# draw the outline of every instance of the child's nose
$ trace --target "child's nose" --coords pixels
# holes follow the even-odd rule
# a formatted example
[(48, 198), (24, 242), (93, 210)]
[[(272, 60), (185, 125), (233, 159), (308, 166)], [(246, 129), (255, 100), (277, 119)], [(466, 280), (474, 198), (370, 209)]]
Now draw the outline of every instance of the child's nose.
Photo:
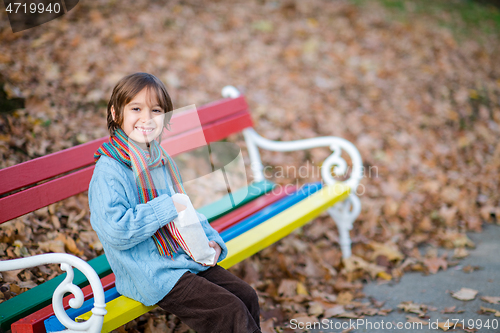
[(147, 122), (151, 120), (152, 118), (150, 112), (146, 111), (142, 113), (141, 118), (142, 122), (146, 123)]

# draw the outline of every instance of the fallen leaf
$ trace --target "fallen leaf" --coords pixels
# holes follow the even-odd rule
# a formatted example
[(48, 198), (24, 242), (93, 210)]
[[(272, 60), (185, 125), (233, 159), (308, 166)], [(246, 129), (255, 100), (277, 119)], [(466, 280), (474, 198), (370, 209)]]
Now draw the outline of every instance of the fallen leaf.
[(41, 250), (45, 252), (66, 253), (65, 248), (65, 243), (61, 240), (50, 240), (45, 242), (41, 242), (38, 244), (40, 249)]
[(381, 255), (386, 256), (389, 261), (397, 261), (402, 260), (404, 259), (404, 255), (400, 252), (397, 245), (391, 242), (385, 243), (370, 242), (370, 246), (374, 251), (372, 255), (373, 260), (374, 259)]
[(473, 300), (476, 296), (478, 292), (479, 291), (467, 288), (461, 288), (459, 291), (452, 293), (452, 297), (464, 301), (468, 301)]
[(455, 313), (456, 306), (452, 306), (451, 307), (443, 308), (445, 309), (441, 312), (444, 313)]
[(417, 317), (411, 316), (406, 316), (407, 320), (407, 322), (423, 323), (421, 324), (426, 325), (430, 324), (429, 323), (428, 321), (425, 321)]
[(297, 324), (299, 324), (304, 327), (305, 327), (308, 325), (313, 325), (318, 322), (318, 319), (316, 317), (304, 315), (305, 314), (297, 314), (292, 318), (296, 320)]
[(462, 259), (470, 255), (467, 249), (463, 248), (457, 248), (454, 250), (453, 257), (453, 258)]
[(324, 315), (325, 318), (330, 318), (341, 314), (345, 312), (344, 307), (341, 305), (336, 305), (325, 310)]
[(11, 283), (19, 282), (20, 280), (18, 276), (19, 273), (21, 273), (22, 269), (18, 269), (20, 270), (16, 270), (4, 271), (2, 273), (3, 277), (3, 281), (8, 282), (13, 282)]
[(83, 251), (77, 248), (75, 241), (69, 236), (61, 233), (53, 240), (56, 241), (62, 241), (64, 244), (67, 250), (68, 250), (72, 253), (79, 256), (83, 255)]
[(299, 295), (308, 296), (309, 294), (305, 286), (301, 282), (297, 282), (297, 286), (296, 289), (297, 295)]
[(482, 296), (481, 299), (482, 300), (489, 303), (494, 304), (500, 304), (500, 297), (484, 296)]
[(424, 259), (423, 263), (428, 269), (429, 273), (434, 274), (436, 274), (441, 267), (444, 270), (446, 270), (448, 266), (447, 262), (445, 259), (438, 257), (434, 258), (428, 258)]
[(486, 307), (480, 306), (480, 310), (485, 313), (489, 313), (487, 312), (493, 313), (495, 314), (500, 313), (500, 311), (492, 308), (488, 308)]
[(385, 316), (394, 310), (391, 308), (384, 308), (382, 310), (381, 308), (378, 312), (378, 316), (379, 315)]
[(344, 318), (355, 319), (360, 317), (360, 316), (353, 312), (344, 312), (336, 316), (338, 318)]
[(282, 280), (278, 288), (278, 294), (283, 297), (286, 298), (291, 298), (297, 294), (298, 281), (295, 280), (285, 279), (283, 280)]
[(404, 302), (400, 303), (397, 307), (400, 309), (401, 309), (406, 312), (418, 314), (421, 318), (422, 317), (425, 315), (425, 307), (419, 304), (416, 304), (410, 301), (408, 302)]
[(482, 269), (478, 266), (466, 265), (468, 266), (463, 267), (462, 271), (463, 270), (465, 273), (469, 273)]
[(261, 322), (261, 329), (262, 333), (276, 333), (276, 331), (274, 328), (274, 319), (272, 318), (269, 319)]
[(344, 291), (344, 292), (339, 293), (337, 297), (337, 303), (343, 305), (350, 303), (353, 299), (354, 297), (352, 293), (348, 291)]

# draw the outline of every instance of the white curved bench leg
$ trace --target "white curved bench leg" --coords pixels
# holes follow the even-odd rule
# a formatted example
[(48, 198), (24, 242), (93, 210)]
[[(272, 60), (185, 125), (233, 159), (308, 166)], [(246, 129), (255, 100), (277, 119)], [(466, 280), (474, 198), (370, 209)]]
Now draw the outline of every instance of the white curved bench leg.
[(359, 215), (361, 210), (361, 206), (359, 198), (354, 194), (350, 194), (347, 199), (335, 205), (327, 210), (330, 215), (335, 222), (337, 226), (339, 234), (339, 242), (342, 252), (344, 258), (349, 258), (351, 255), (351, 247), (350, 230), (352, 229), (353, 223)]

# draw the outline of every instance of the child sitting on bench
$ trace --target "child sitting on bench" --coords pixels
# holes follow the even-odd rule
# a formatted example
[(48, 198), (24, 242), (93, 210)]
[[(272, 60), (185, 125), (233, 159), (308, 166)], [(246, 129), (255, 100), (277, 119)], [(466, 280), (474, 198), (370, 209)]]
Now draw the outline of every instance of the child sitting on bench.
[(215, 250), (215, 259), (212, 265), (203, 265), (193, 260), (175, 229), (173, 221), (187, 207), (172, 200), (174, 193), (185, 193), (179, 171), (174, 161), (159, 144), (164, 125), (168, 123), (173, 112), (173, 106), (164, 84), (153, 75), (145, 73), (135, 73), (122, 78), (114, 88), (107, 109), (107, 124), (111, 136), (109, 142), (103, 144), (94, 155), (96, 165), (88, 191), (92, 226), (101, 241), (108, 261), (116, 277), (116, 287), (119, 293), (142, 303), (147, 306), (155, 304), (173, 314), (197, 332), (260, 332), (258, 296), (252, 287), (217, 264), (227, 256), (227, 248), (219, 234), (210, 225), (205, 216), (197, 212), (198, 218), (209, 241), (209, 246)]

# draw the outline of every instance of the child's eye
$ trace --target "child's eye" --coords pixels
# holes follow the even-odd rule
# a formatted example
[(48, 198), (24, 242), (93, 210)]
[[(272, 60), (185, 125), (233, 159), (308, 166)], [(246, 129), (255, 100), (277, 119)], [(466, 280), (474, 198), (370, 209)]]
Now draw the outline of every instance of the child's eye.
[(134, 111), (139, 111), (141, 110), (137, 107), (131, 109)]
[(159, 109), (154, 109), (153, 112), (160, 113), (163, 111)]

